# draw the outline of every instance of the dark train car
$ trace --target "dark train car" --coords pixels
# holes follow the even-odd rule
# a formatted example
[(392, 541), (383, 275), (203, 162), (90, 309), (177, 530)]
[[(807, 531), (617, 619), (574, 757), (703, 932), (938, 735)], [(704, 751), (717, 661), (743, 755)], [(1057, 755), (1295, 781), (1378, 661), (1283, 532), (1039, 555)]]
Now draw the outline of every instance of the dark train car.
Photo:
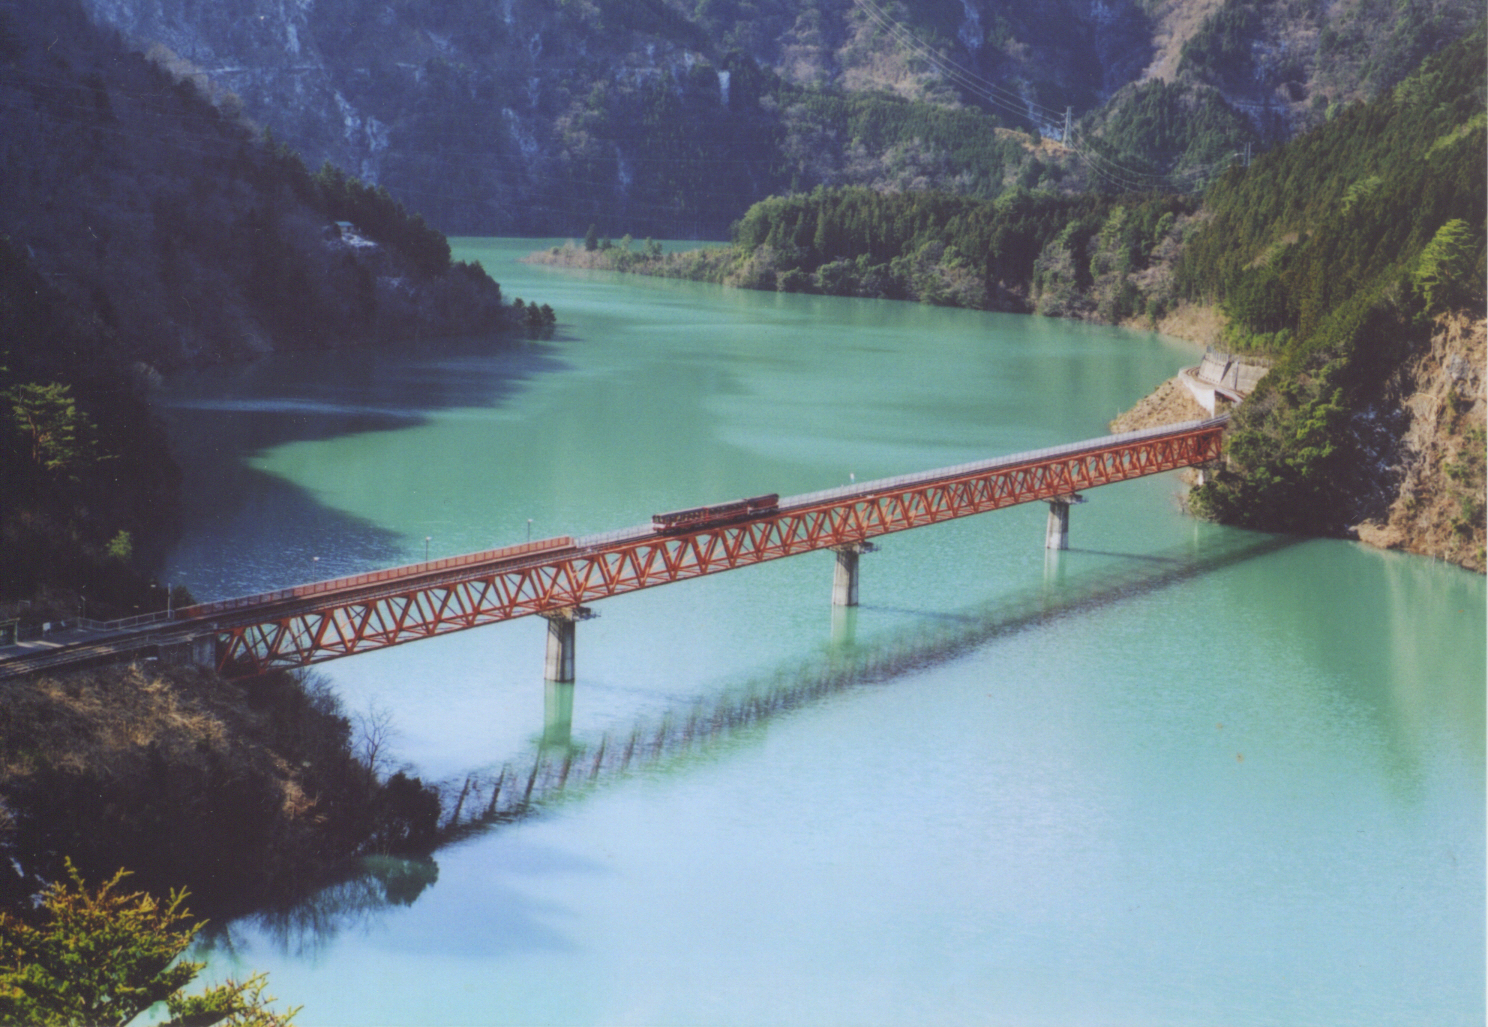
[(745, 499), (653, 515), (652, 522), (653, 530), (665, 533), (676, 533), (737, 522), (778, 511), (779, 494), (768, 494)]

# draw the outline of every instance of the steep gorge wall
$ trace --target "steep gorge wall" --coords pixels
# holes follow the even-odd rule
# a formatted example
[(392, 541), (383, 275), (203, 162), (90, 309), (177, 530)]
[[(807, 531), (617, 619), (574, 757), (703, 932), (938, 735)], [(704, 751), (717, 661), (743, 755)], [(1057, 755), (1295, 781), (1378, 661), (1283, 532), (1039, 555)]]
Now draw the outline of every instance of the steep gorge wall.
[[(1061, 135), (1066, 107), (1084, 119), (1081, 139), (1107, 147), (1099, 172), (1069, 153), (1042, 188), (1122, 188), (1174, 170), (1172, 127), (1154, 133), (1153, 119), (1177, 118), (1210, 138), (1189, 163), (1207, 166), (1251, 141), (1274, 140), (1323, 120), (1345, 103), (1375, 94), (1480, 15), (1473, 0), (1423, 0), (1403, 7), (1378, 0), (1258, 3), (1253, 0), (769, 0), (597, 0), (422, 3), (416, 0), (247, 0), (230, 6), (182, 0), (84, 0), (93, 16), (175, 71), (204, 85), (230, 114), (242, 113), (307, 155), (312, 167), (327, 159), (370, 183), (380, 184), (443, 230), (468, 234), (581, 234), (591, 222), (610, 235), (717, 238), (757, 199), (825, 184), (947, 189), (991, 198), (1012, 184), (981, 158), (909, 133), (876, 144), (859, 124), (810, 101), (877, 96), (981, 113), (984, 135), (1000, 124)], [(1172, 85), (1154, 114), (1155, 97), (1133, 88), (1141, 83)], [(1200, 182), (1185, 164), (1181, 186)]]
[[(881, 152), (852, 153), (857, 140), (820, 112), (782, 98), (782, 89), (837, 96), (879, 91), (955, 108), (970, 102), (988, 112), (987, 129), (1045, 109), (1091, 109), (1139, 74), (1151, 58), (1151, 25), (1136, 0), (1063, 0), (1032, 6), (995, 0), (940, 4), (855, 4), (850, 0), (783, 0), (691, 6), (655, 0), (596, 0), (560, 5), (531, 0), (430, 5), (403, 0), (250, 0), (230, 7), (180, 0), (85, 0), (91, 14), (172, 69), (206, 87), (231, 114), (241, 112), (305, 154), (312, 167), (327, 159), (369, 182), (381, 184), (446, 232), (572, 235), (596, 220), (610, 234), (717, 237), (756, 199), (826, 181), (818, 162), (847, 180), (884, 181)], [(892, 18), (961, 67), (1006, 89), (1001, 106), (978, 101), (888, 25)], [(953, 167), (940, 177), (950, 185), (964, 168)]]
[(1358, 525), (1359, 540), (1384, 548), (1396, 548), (1453, 562), (1481, 573), (1485, 570), (1485, 437), (1488, 433), (1488, 391), (1485, 387), (1485, 369), (1488, 365), (1488, 320), (1460, 314), (1440, 319), (1427, 348), (1407, 362), (1395, 384), (1396, 405), (1406, 424), (1398, 449), (1397, 484), (1385, 515)]

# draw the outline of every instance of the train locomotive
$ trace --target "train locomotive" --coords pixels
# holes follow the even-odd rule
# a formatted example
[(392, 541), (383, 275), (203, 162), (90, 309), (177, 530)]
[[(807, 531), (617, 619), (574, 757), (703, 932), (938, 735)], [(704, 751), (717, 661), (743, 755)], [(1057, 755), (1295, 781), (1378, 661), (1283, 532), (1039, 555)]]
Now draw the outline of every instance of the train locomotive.
[(744, 521), (776, 512), (779, 508), (779, 495), (773, 493), (724, 503), (697, 507), (652, 515), (652, 527), (654, 531), (668, 534), (686, 532)]

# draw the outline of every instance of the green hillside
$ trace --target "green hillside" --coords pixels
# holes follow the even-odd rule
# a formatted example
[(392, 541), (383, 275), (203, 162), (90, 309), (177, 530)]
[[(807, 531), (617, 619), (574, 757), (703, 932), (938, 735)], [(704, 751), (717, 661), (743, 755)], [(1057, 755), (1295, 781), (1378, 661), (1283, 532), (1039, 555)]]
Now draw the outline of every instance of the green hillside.
[(490, 333), (518, 327), (526, 315), (503, 303), (500, 288), (477, 267), (452, 262), (446, 238), (388, 195), (328, 167), (313, 175), (289, 148), (222, 114), (190, 81), (179, 81), (90, 22), (77, 0), (29, 1), (0, 10), (0, 484), (0, 620), (18, 612), (43, 620), (86, 613), (100, 619), (165, 605), (165, 595), (143, 577), (174, 528), (178, 474), (148, 402), (149, 386), (163, 372), (283, 350), (336, 347), (434, 334)]
[(1355, 105), (1316, 131), (1224, 176), (1204, 198), (1209, 219), (1189, 240), (1176, 270), (1180, 288), (1192, 298), (1218, 301), (1230, 318), (1229, 341), (1235, 349), (1266, 352), (1278, 361), (1273, 372), (1237, 415), (1229, 446), (1232, 469), (1196, 493), (1198, 507), (1224, 520), (1258, 527), (1328, 533), (1338, 531), (1361, 516), (1359, 499), (1376, 473), (1378, 430), (1370, 411), (1381, 403), (1389, 378), (1429, 332), (1430, 317), (1450, 308), (1483, 306), (1487, 166), (1486, 162), (1484, 33), (1481, 29), (1426, 61), (1420, 70), (1372, 103)]
[[(1369, 514), (1383, 493), (1382, 468), (1401, 430), (1385, 413), (1392, 376), (1429, 335), (1433, 317), (1453, 309), (1482, 307), (1485, 270), (1485, 36), (1481, 28), (1438, 53), (1392, 91), (1340, 111), (1327, 124), (1244, 165), (1236, 161), (1199, 199), (1171, 193), (1063, 194), (1016, 185), (992, 201), (941, 192), (883, 192), (857, 187), (822, 189), (758, 202), (736, 223), (732, 248), (687, 255), (631, 252), (628, 245), (588, 254), (557, 252), (539, 258), (759, 288), (887, 298), (1107, 320), (1157, 319), (1181, 302), (1216, 305), (1227, 315), (1226, 343), (1231, 349), (1265, 355), (1276, 364), (1260, 391), (1239, 409), (1229, 443), (1230, 467), (1195, 494), (1195, 507), (1220, 520), (1260, 528), (1336, 535)], [(1163, 91), (1156, 88), (1149, 133), (1163, 128)], [(1481, 522), (1482, 503), (1462, 517)], [(1203, 148), (1202, 130), (1183, 138)]]

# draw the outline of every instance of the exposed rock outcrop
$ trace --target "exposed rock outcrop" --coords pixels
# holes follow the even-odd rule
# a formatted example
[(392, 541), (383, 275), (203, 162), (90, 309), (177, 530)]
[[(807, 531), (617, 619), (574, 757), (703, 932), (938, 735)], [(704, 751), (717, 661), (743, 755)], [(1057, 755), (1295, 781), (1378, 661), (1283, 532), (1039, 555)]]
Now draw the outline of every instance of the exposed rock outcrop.
[[(1485, 572), (1485, 521), (1488, 515), (1488, 487), (1485, 483), (1485, 441), (1488, 437), (1488, 385), (1485, 381), (1488, 353), (1488, 320), (1457, 313), (1439, 319), (1428, 348), (1407, 362), (1386, 391), (1393, 409), (1378, 411), (1377, 422), (1400, 431), (1374, 484), (1387, 489), (1382, 515), (1361, 522), (1353, 529), (1360, 541), (1380, 548), (1397, 549), (1442, 559), (1479, 572)], [(1112, 432), (1128, 431), (1210, 416), (1176, 375), (1110, 423)]]
[[(1232, 119), (1255, 121), (1269, 139), (1324, 117), (1329, 105), (1376, 92), (1480, 15), (1474, 0), (1425, 0), (1405, 6), (1358, 0), (1326, 4), (1221, 5), (1212, 0), (968, 0), (949, 5), (831, 0), (693, 4), (653, 0), (503, 0), (491, 3), (432, 4), (410, 0), (247, 0), (229, 5), (184, 0), (85, 0), (90, 13), (174, 71), (208, 89), (226, 112), (269, 126), (317, 165), (324, 158), (391, 192), (443, 230), (468, 234), (580, 233), (593, 220), (604, 230), (677, 238), (717, 238), (758, 198), (825, 184), (865, 184), (898, 179), (990, 197), (1014, 183), (983, 162), (910, 135), (875, 153), (871, 117), (827, 112), (818, 100), (892, 94), (949, 109), (975, 108), (1011, 124), (1062, 137), (1066, 105), (1083, 117), (1154, 77), (1199, 85), (1233, 100)], [(1091, 174), (1107, 189), (1152, 180), (1124, 157), (1098, 175), (1068, 156), (1012, 171), (1028, 187), (1067, 188)], [(767, 77), (802, 90), (783, 100)], [(1386, 59), (1369, 60), (1376, 35)], [(1109, 178), (1116, 165), (1136, 179)]]
[(1427, 350), (1410, 360), (1399, 376), (1399, 403), (1407, 424), (1399, 446), (1400, 482), (1386, 515), (1357, 525), (1359, 540), (1384, 548), (1395, 548), (1440, 558), (1483, 573), (1485, 569), (1485, 431), (1488, 427), (1488, 396), (1485, 392), (1485, 363), (1488, 359), (1488, 321), (1459, 314), (1440, 319)]

